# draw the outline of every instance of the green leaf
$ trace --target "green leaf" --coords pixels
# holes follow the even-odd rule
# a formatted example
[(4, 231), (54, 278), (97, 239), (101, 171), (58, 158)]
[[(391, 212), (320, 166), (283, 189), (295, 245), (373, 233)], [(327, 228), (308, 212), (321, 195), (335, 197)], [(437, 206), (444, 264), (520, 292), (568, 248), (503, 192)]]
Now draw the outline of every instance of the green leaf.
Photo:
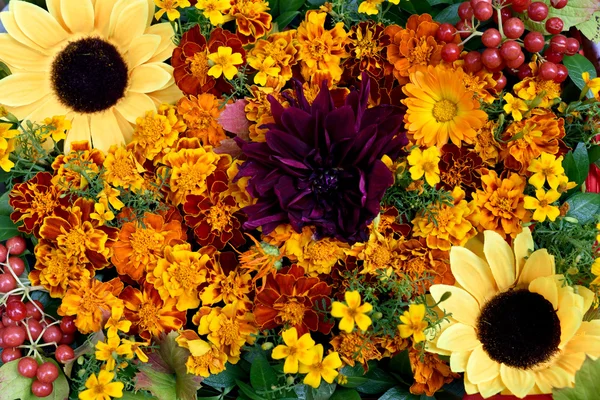
[(215, 375), (212, 375), (202, 381), (202, 384), (216, 388), (223, 388), (232, 386), (236, 384), (236, 379), (247, 378), (247, 376), (238, 365), (234, 365), (227, 363), (226, 365), (226, 369), (220, 373)]
[(595, 222), (595, 217), (600, 214), (600, 194), (594, 193), (576, 193), (567, 200), (570, 207), (567, 216), (577, 219), (580, 224), (584, 225), (588, 223)]
[(273, 16), (279, 15), (280, 14), (279, 5), (279, 1), (281, 0), (270, 0), (269, 3), (270, 10), (270, 14)]
[(389, 366), (391, 372), (394, 372), (400, 375), (405, 376), (412, 378), (413, 376), (412, 369), (410, 363), (409, 355), (407, 350), (405, 350), (393, 357), (390, 362)]
[(242, 381), (236, 379), (236, 383), (238, 386), (241, 392), (248, 397), (253, 400), (268, 400), (254, 392), (254, 390), (248, 385)]
[(563, 163), (563, 168), (565, 169), (565, 173), (570, 181), (577, 183), (577, 185), (581, 185), (585, 180), (589, 172), (589, 158), (585, 144), (579, 143), (576, 149), (566, 154)]
[(430, 6), (434, 6), (440, 4), (453, 4), (453, 1), (451, 0), (427, 0)]
[(0, 63), (0, 79), (2, 79), (12, 74), (11, 73), (11, 72), (7, 65), (1, 62)]
[(597, 28), (600, 26), (600, 11), (597, 11), (592, 15), (590, 19), (583, 23), (579, 24), (576, 26), (581, 32), (585, 36), (592, 42), (596, 43), (600, 42), (600, 29)]
[(460, 4), (453, 4), (444, 9), (434, 17), (435, 21), (442, 23), (449, 23), (454, 25), (459, 22), (460, 18), (458, 16), (458, 8)]
[(0, 215), (0, 241), (4, 241), (10, 238), (19, 234), (17, 227), (10, 218), (9, 216), (5, 215)]
[[(596, 0), (581, 0), (569, 1), (565, 7), (561, 9), (556, 9), (550, 6), (550, 0), (537, 0), (543, 2), (550, 7), (549, 8), (548, 18), (556, 17), (561, 18), (564, 24), (563, 31), (568, 31), (571, 27), (582, 24), (588, 21), (594, 13), (600, 10), (600, 3)], [(520, 15), (524, 20), (525, 25), (528, 30), (532, 30), (548, 34), (548, 33), (545, 29), (545, 24), (542, 22), (538, 22), (532, 21), (522, 14)]]
[(281, 15), (285, 14), (285, 13), (298, 11), (303, 5), (304, 4), (304, 0), (285, 0), (280, 2), (279, 6), (280, 10), (279, 10)]
[[(59, 375), (56, 381), (53, 382), (54, 387), (53, 391), (49, 396), (42, 398), (38, 398), (31, 393), (31, 385), (34, 380), (21, 376), (18, 372), (18, 359), (5, 364), (0, 367), (0, 391), (3, 400), (64, 400), (68, 398), (69, 394), (69, 385), (66, 378), (59, 367)], [(49, 361), (58, 366), (57, 362), (48, 358), (43, 361)]]
[(277, 17), (275, 21), (277, 24), (279, 31), (282, 31), (285, 27), (291, 23), (296, 16), (300, 14), (298, 11), (291, 11), (283, 13)]
[(588, 358), (584, 363), (580, 370), (575, 374), (575, 386), (572, 388), (557, 389), (553, 390), (553, 400), (573, 400), (594, 399), (598, 398), (598, 393), (600, 393), (600, 360), (594, 361)]
[(383, 370), (379, 368), (375, 367), (376, 368), (371, 368), (365, 376), (368, 380), (366, 382), (356, 388), (359, 392), (367, 394), (377, 394), (382, 393), (391, 388), (395, 386), (398, 382), (392, 376)]
[(307, 390), (306, 391), (305, 400), (329, 400), (335, 391), (336, 389), (336, 384), (329, 384), (323, 380), (322, 380), (319, 387), (315, 389), (306, 385)]
[(308, 3), (314, 6), (319, 6), (323, 5), (326, 1), (327, 0), (308, 0)]
[(177, 397), (176, 390), (176, 377), (170, 374), (159, 372), (148, 366), (142, 366), (139, 370), (143, 373), (144, 379), (141, 379), (141, 374), (136, 375), (136, 388), (146, 390), (150, 392), (160, 400), (169, 400)]
[(157, 398), (140, 391), (141, 392), (123, 392), (123, 396), (118, 399), (122, 400), (157, 400)]
[(592, 164), (599, 160), (600, 160), (600, 145), (595, 145), (588, 149), (589, 163)]
[(255, 358), (251, 365), (250, 378), (251, 385), (254, 389), (263, 390), (270, 390), (272, 386), (276, 386), (278, 382), (277, 376), (275, 372), (267, 360), (263, 353), (261, 356)]
[(355, 388), (367, 382), (368, 378), (364, 377), (365, 373), (364, 369), (360, 363), (356, 363), (354, 367), (348, 366), (344, 366), (339, 372), (347, 377), (347, 382), (341, 385), (346, 388)]
[(330, 400), (361, 400), (361, 396), (360, 395), (356, 390), (345, 388), (338, 388), (330, 398)]
[(432, 9), (431, 5), (428, 2), (424, 1), (414, 1), (410, 3), (414, 6), (414, 7), (417, 13), (420, 14), (427, 13), (431, 13)]
[(9, 201), (9, 191), (7, 191), (1, 196), (0, 197), (0, 215), (11, 216), (9, 215), (13, 212), (13, 208), (10, 206)]
[(396, 386), (390, 389), (383, 394), (378, 400), (419, 400), (421, 396), (414, 395), (404, 388)]
[[(583, 90), (585, 83), (582, 77), (582, 73), (587, 72), (590, 74), (590, 78), (594, 78), (597, 76), (595, 68), (593, 64), (585, 57), (579, 54), (577, 54), (570, 56), (565, 56), (563, 60), (564, 65), (568, 68), (569, 72), (569, 76), (571, 79), (580, 90)], [(588, 97), (592, 96), (591, 92), (592, 91), (588, 92)]]

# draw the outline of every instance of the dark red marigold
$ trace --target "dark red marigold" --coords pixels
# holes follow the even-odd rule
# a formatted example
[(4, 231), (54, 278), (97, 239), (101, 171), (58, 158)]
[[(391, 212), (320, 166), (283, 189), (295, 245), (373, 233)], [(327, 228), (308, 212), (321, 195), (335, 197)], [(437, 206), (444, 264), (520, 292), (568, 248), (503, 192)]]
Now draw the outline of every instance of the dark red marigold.
[(225, 80), (224, 75), (217, 79), (208, 75), (209, 65), (208, 55), (216, 52), (220, 46), (231, 47), (234, 53), (240, 53), (245, 60), (245, 51), (238, 36), (219, 27), (213, 30), (208, 40), (201, 34), (199, 24), (185, 33), (184, 33), (178, 47), (174, 50), (171, 63), (174, 68), (174, 76), (176, 84), (185, 94), (197, 96), (202, 93), (210, 93), (219, 97), (224, 93), (229, 93), (232, 89), (231, 85)]
[(273, 329), (279, 326), (295, 327), (299, 336), (310, 331), (318, 331), (325, 334), (329, 334), (335, 322), (326, 321), (323, 308), (329, 309), (331, 302), (330, 298), (331, 288), (328, 284), (315, 277), (305, 277), (303, 267), (294, 265), (283, 269), (274, 275), (269, 275), (264, 289), (255, 298), (254, 314), (257, 324), (263, 329)]
[(348, 43), (346, 47), (349, 57), (345, 60), (344, 65), (346, 74), (351, 77), (357, 77), (364, 71), (368, 72), (371, 76), (379, 79), (386, 75), (390, 75), (393, 71), (393, 67), (387, 60), (387, 51), (386, 47), (390, 44), (390, 36), (384, 33), (385, 25), (370, 20), (364, 21), (352, 27), (348, 36)]
[(439, 165), (441, 182), (439, 186), (449, 191), (453, 190), (455, 186), (460, 186), (465, 192), (468, 197), (472, 193), (481, 185), (481, 175), (480, 170), (482, 167), (482, 159), (478, 156), (476, 152), (470, 150), (465, 147), (459, 147), (451, 143), (443, 146), (441, 150), (442, 154)]
[(363, 73), (363, 84), (360, 91), (354, 91), (347, 96), (345, 105), (335, 108), (332, 96), (325, 83), (311, 106), (306, 99), (301, 86), (297, 84), (297, 101), (288, 95), (290, 107), (285, 109), (275, 98), (270, 98), (272, 114), (275, 122), (266, 126), (265, 142), (251, 143), (235, 138), (247, 159), (240, 167), (237, 178), (246, 176), (250, 177), (247, 189), (251, 196), (258, 199), (257, 203), (242, 209), (249, 217), (243, 228), (253, 229), (261, 226), (265, 235), (281, 224), (290, 223), (298, 233), (305, 226), (314, 226), (318, 237), (332, 237), (346, 242), (367, 241), (367, 226), (380, 211), (380, 202), (387, 188), (393, 184), (393, 175), (380, 159), (386, 154), (395, 160), (400, 154), (402, 147), (407, 144), (406, 134), (399, 131), (403, 125), (403, 113), (397, 106), (381, 105), (367, 109), (369, 97), (369, 85), (367, 76)]

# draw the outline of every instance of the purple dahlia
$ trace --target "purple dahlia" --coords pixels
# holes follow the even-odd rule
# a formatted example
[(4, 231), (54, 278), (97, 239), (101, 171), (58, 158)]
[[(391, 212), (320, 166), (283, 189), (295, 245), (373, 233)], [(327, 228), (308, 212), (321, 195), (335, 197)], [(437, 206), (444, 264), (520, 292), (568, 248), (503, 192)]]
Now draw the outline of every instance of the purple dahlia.
[[(247, 189), (251, 196), (258, 199), (257, 203), (243, 209), (249, 218), (243, 228), (250, 229), (261, 227), (266, 235), (281, 224), (290, 223), (298, 233), (305, 226), (314, 226), (319, 237), (333, 237), (349, 243), (367, 240), (367, 227), (380, 211), (380, 202), (387, 188), (393, 184), (393, 175), (381, 160), (384, 154), (396, 159), (407, 142), (405, 133), (399, 131), (403, 125), (403, 111), (396, 106), (384, 105), (368, 108), (369, 82), (363, 84), (361, 90), (351, 92), (347, 97), (343, 106), (335, 107), (331, 93), (325, 83), (311, 106), (306, 99), (301, 86), (297, 82), (297, 99), (286, 96), (291, 106), (286, 108), (273, 98), (269, 98), (275, 123), (265, 125), (267, 142), (251, 143), (236, 139), (247, 159), (240, 167), (237, 177), (250, 177)], [(363, 75), (363, 82), (369, 80)]]

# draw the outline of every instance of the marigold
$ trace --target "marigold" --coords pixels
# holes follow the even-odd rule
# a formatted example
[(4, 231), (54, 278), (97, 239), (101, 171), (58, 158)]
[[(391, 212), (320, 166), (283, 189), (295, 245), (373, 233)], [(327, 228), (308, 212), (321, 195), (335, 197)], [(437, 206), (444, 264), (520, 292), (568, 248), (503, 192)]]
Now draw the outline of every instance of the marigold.
[(203, 11), (204, 17), (209, 18), (211, 24), (215, 26), (222, 24), (225, 22), (224, 14), (230, 9), (231, 5), (229, 0), (199, 0), (195, 7)]
[(521, 222), (529, 222), (529, 214), (524, 207), (524, 190), (526, 185), (526, 181), (516, 173), (512, 173), (506, 178), (499, 177), (495, 171), (489, 171), (483, 168), (482, 173), (482, 189), (473, 194), (473, 198), (480, 212), (480, 226), (487, 230), (493, 230), (504, 237), (507, 235), (514, 237), (522, 231)]
[(412, 180), (418, 180), (425, 176), (425, 179), (428, 184), (433, 187), (440, 182), (440, 169), (439, 171), (440, 152), (437, 147), (431, 147), (423, 151), (418, 148), (413, 149), (406, 159), (411, 167), (409, 170)]
[(368, 361), (383, 359), (383, 354), (375, 343), (377, 342), (374, 337), (366, 335), (365, 333), (356, 330), (350, 333), (341, 332), (333, 337), (330, 342), (334, 351), (338, 353), (342, 361), (346, 364), (353, 367), (357, 362), (362, 365), (366, 372), (368, 368)]
[(272, 28), (272, 16), (268, 13), (269, 9), (269, 2), (262, 0), (231, 0), (232, 6), (229, 15), (235, 19), (237, 28), (237, 33), (243, 44), (254, 43), (259, 38), (266, 35)]
[(225, 370), (225, 365), (228, 359), (227, 355), (216, 346), (201, 339), (196, 332), (189, 330), (183, 330), (176, 339), (176, 341), (180, 347), (187, 348), (191, 353), (186, 362), (187, 373), (209, 378), (210, 375), (215, 375)]
[(398, 253), (400, 261), (396, 270), (396, 273), (401, 276), (405, 274), (413, 280), (419, 279), (425, 276), (433, 277), (433, 280), (429, 279), (425, 280), (423, 284), (425, 291), (432, 284), (454, 284), (455, 280), (450, 269), (448, 252), (437, 249), (431, 249), (427, 244), (426, 238), (412, 239), (401, 243), (398, 247)]
[(561, 196), (559, 192), (553, 189), (549, 189), (547, 193), (544, 189), (537, 189), (535, 193), (537, 197), (525, 196), (524, 201), (524, 207), (530, 210), (534, 210), (532, 218), (537, 221), (543, 222), (547, 219), (554, 222), (560, 214), (559, 206), (551, 205), (556, 202)]
[(442, 155), (439, 166), (440, 170), (440, 186), (446, 190), (451, 191), (457, 186), (461, 187), (468, 197), (474, 191), (481, 186), (480, 171), (482, 167), (482, 160), (475, 150), (459, 147), (451, 143), (442, 146)]
[(324, 352), (322, 344), (317, 344), (312, 351), (312, 361), (308, 364), (300, 363), (299, 370), (300, 373), (306, 374), (303, 383), (317, 389), (320, 385), (322, 379), (331, 384), (338, 374), (337, 369), (341, 368), (343, 364), (337, 352), (332, 352), (323, 359), (323, 352)]
[(306, 81), (313, 81), (319, 86), (323, 81), (327, 81), (329, 85), (333, 85), (339, 82), (343, 71), (341, 67), (341, 59), (347, 56), (345, 49), (347, 34), (344, 29), (344, 23), (338, 22), (332, 30), (325, 30), (325, 21), (327, 14), (319, 12), (315, 10), (311, 10), (306, 13), (306, 19), (299, 25), (297, 32), (297, 39), (299, 46), (299, 58), (301, 61), (301, 71), (302, 75)]
[(283, 32), (271, 33), (268, 37), (258, 40), (250, 53), (251, 57), (256, 57), (261, 60), (271, 57), (274, 61), (274, 65), (281, 70), (277, 77), (267, 79), (266, 86), (277, 88), (282, 87), (286, 82), (292, 78), (292, 67), (298, 63), (297, 55), (298, 50), (294, 41), (296, 34), (296, 30), (287, 30)]
[(262, 60), (256, 57), (249, 58), (249, 65), (257, 71), (254, 78), (254, 83), (263, 86), (267, 84), (268, 77), (277, 77), (280, 72), (280, 68), (275, 65), (275, 60), (270, 56), (268, 56)]
[(96, 344), (95, 356), (97, 360), (106, 362), (104, 369), (108, 371), (114, 371), (116, 364), (116, 357), (120, 356), (124, 356), (127, 358), (133, 358), (133, 354), (129, 345), (121, 342), (121, 338), (116, 334), (109, 334), (105, 339), (105, 341), (98, 341)]
[(380, 12), (378, 6), (385, 0), (363, 0), (360, 4), (358, 8), (358, 12), (360, 13), (364, 13), (368, 15), (376, 15)]
[(137, 118), (132, 140), (128, 148), (132, 148), (135, 153), (148, 160), (152, 160), (155, 165), (162, 158), (157, 156), (162, 153), (176, 142), (180, 134), (186, 130), (186, 126), (181, 118), (176, 112), (176, 107), (163, 105), (159, 108), (159, 112), (149, 111), (143, 116)]
[(15, 142), (14, 138), (21, 133), (17, 130), (8, 129), (12, 126), (12, 124), (0, 123), (0, 166), (5, 172), (9, 172), (14, 166), (14, 162), (9, 159), (10, 156), (15, 149)]
[(487, 114), (480, 109), (479, 101), (473, 99), (473, 93), (465, 87), (460, 73), (442, 66), (430, 66), (425, 70), (419, 70), (410, 74), (410, 82), (403, 87), (403, 91), (408, 97), (402, 101), (407, 107), (405, 118), (406, 127), (416, 145), (429, 147), (436, 146), (440, 148), (450, 140), (457, 146), (461, 146), (461, 142), (472, 143), (477, 134), (476, 131), (481, 128), (487, 119)]
[(203, 290), (201, 294), (202, 305), (206, 306), (222, 302), (226, 304), (237, 302), (251, 307), (251, 302), (248, 295), (253, 289), (252, 282), (252, 278), (250, 274), (234, 266), (237, 262), (233, 253), (216, 253), (207, 264), (207, 279), (208, 285)]
[(411, 367), (415, 381), (410, 388), (411, 393), (417, 395), (425, 394), (428, 396), (432, 396), (446, 384), (460, 377), (460, 375), (452, 372), (447, 363), (443, 362), (437, 354), (419, 352), (420, 351), (411, 347), (408, 352)]
[(100, 370), (97, 376), (92, 373), (85, 383), (86, 390), (85, 390), (78, 394), (79, 400), (110, 400), (111, 398), (121, 398), (123, 395), (124, 384), (121, 382), (113, 382), (115, 375), (114, 373), (104, 370)]
[(372, 323), (371, 318), (366, 315), (368, 313), (372, 310), (372, 305), (366, 302), (361, 305), (361, 297), (359, 291), (346, 291), (344, 295), (345, 297), (345, 304), (337, 301), (332, 303), (331, 315), (336, 318), (341, 318), (339, 325), (339, 329), (348, 333), (353, 332), (355, 323), (361, 331), (365, 331)]
[(507, 103), (502, 107), (507, 114), (511, 114), (515, 122), (516, 121), (521, 121), (523, 118), (523, 111), (528, 111), (529, 107), (522, 99), (516, 98), (510, 93), (505, 93), (503, 98)]
[(498, 121), (488, 121), (479, 129), (473, 141), (475, 145), (474, 150), (484, 163), (492, 167), (498, 162), (500, 145), (495, 138), (495, 132), (498, 126)]
[(283, 370), (284, 373), (289, 374), (293, 374), (298, 373), (299, 363), (309, 364), (312, 360), (312, 355), (311, 351), (315, 345), (315, 341), (311, 338), (310, 333), (306, 333), (299, 338), (296, 329), (293, 327), (289, 329), (282, 331), (281, 335), (285, 344), (283, 345), (279, 345), (273, 349), (272, 358), (277, 360), (281, 359), (285, 359)]
[(272, 88), (267, 88), (254, 86), (250, 86), (250, 90), (251, 96), (246, 98), (247, 103), (245, 107), (246, 117), (249, 121), (254, 122), (249, 128), (250, 133), (249, 136), (252, 142), (266, 142), (265, 134), (268, 130), (267, 125), (275, 122), (271, 110), (271, 105), (269, 101), (269, 96), (273, 97), (278, 101), (286, 108), (289, 106), (289, 102), (284, 99), (281, 93), (274, 92)]
[(363, 21), (352, 27), (348, 34), (348, 38), (346, 46), (348, 57), (344, 62), (345, 74), (352, 77), (360, 77), (362, 72), (365, 71), (375, 78), (381, 78), (390, 74), (393, 69), (392, 65), (386, 60), (387, 51), (386, 46), (390, 45), (390, 37), (384, 32), (385, 26), (370, 20), (368, 21)]
[(105, 324), (103, 328), (107, 330), (107, 336), (117, 336), (119, 331), (124, 333), (128, 333), (131, 327), (132, 322), (125, 319), (123, 319), (123, 315), (124, 309), (120, 307), (116, 307), (111, 310), (111, 315)]
[(58, 311), (58, 315), (63, 316), (76, 316), (75, 321), (75, 325), (82, 334), (87, 334), (98, 331), (102, 328), (103, 313), (109, 313), (115, 307), (123, 308), (123, 302), (117, 298), (123, 288), (123, 283), (117, 278), (107, 282), (102, 282), (95, 279), (83, 279), (73, 284), (64, 297)]
[(552, 189), (557, 189), (559, 182), (559, 177), (564, 175), (564, 169), (562, 165), (563, 157), (561, 156), (557, 158), (554, 155), (546, 153), (542, 153), (540, 157), (532, 160), (527, 170), (529, 172), (533, 173), (529, 179), (529, 183), (538, 189), (541, 189), (544, 185), (546, 181)]
[(54, 175), (52, 179), (53, 184), (64, 190), (71, 188), (80, 190), (85, 189), (88, 185), (88, 181), (80, 172), (84, 171), (87, 177), (92, 178), (96, 177), (99, 173), (105, 160), (105, 156), (103, 152), (97, 149), (92, 149), (91, 144), (87, 141), (82, 141), (78, 142), (72, 142), (70, 148), (70, 153), (58, 155), (52, 164)]
[(334, 266), (344, 259), (344, 249), (348, 248), (347, 244), (331, 238), (324, 238), (317, 240), (313, 239), (313, 233), (311, 228), (305, 227), (300, 234), (294, 232), (281, 249), (282, 254), (294, 261), (305, 270), (307, 274), (314, 276), (321, 274), (329, 274)]
[(561, 85), (553, 80), (548, 80), (544, 79), (537, 73), (538, 67), (535, 62), (529, 64), (535, 76), (526, 78), (521, 81), (516, 83), (513, 88), (513, 92), (517, 94), (519, 98), (528, 101), (532, 101), (539, 97), (539, 102), (538, 107), (545, 108), (550, 108), (554, 103), (559, 101), (561, 93)]
[(414, 343), (419, 343), (426, 340), (424, 331), (427, 329), (428, 325), (427, 321), (424, 321), (425, 313), (426, 308), (424, 304), (410, 304), (408, 309), (400, 318), (401, 324), (397, 326), (401, 337), (404, 338), (413, 337)]
[(356, 257), (356, 259), (362, 261), (362, 265), (361, 274), (370, 274), (377, 275), (380, 271), (385, 271), (390, 268), (395, 269), (398, 265), (399, 259), (398, 248), (399, 240), (395, 239), (392, 234), (385, 236), (378, 232), (372, 232), (369, 237), (369, 240), (363, 243), (356, 243), (351, 249), (346, 251), (347, 254)]
[(105, 171), (102, 176), (105, 181), (114, 187), (118, 187), (135, 192), (139, 191), (144, 183), (144, 179), (142, 175), (145, 171), (144, 167), (136, 160), (133, 154), (124, 147), (113, 145), (109, 150), (103, 164)]
[(556, 155), (564, 149), (564, 144), (561, 139), (565, 137), (564, 120), (556, 117), (552, 112), (539, 115), (535, 115), (519, 122), (513, 122), (506, 130), (502, 136), (504, 143), (504, 147), (501, 154), (505, 164), (510, 169), (517, 170), (523, 175), (533, 159), (539, 157), (542, 153), (546, 153)]
[(132, 323), (131, 334), (139, 334), (143, 339), (147, 340), (158, 337), (161, 334), (180, 329), (186, 321), (186, 315), (184, 311), (180, 311), (176, 309), (177, 299), (173, 298), (168, 298), (164, 300), (160, 297), (159, 292), (149, 282), (144, 282), (141, 291), (131, 286), (127, 286), (120, 295), (119, 298), (123, 301), (125, 318)]

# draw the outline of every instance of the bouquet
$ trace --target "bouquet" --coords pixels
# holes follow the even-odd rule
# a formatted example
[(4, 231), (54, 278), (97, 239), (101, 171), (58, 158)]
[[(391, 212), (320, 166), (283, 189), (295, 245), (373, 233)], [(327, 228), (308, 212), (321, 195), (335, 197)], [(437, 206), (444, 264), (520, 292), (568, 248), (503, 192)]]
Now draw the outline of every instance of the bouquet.
[(600, 369), (600, 313), (600, 187), (600, 81), (594, 44), (599, 38), (600, 4), (595, 0), (331, 0), (51, 0), (35, 2), (12, 0), (0, 17), (6, 33), (0, 34), (0, 243), (0, 397), (4, 399), (157, 400), (228, 399), (426, 399), (537, 398), (574, 399), (595, 398)]

